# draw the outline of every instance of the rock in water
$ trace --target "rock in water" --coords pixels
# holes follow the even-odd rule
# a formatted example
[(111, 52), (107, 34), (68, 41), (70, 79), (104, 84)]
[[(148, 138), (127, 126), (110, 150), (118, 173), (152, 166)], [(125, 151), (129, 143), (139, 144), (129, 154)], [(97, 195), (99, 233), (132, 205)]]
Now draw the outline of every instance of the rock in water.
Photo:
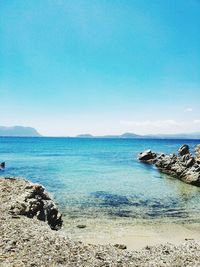
[(5, 162), (1, 162), (3, 163), (0, 163), (0, 170), (4, 170), (5, 168)]
[(189, 146), (185, 144), (183, 145), (179, 148), (179, 152), (178, 150), (180, 156), (187, 155), (185, 154), (190, 154), (189, 150)]
[(140, 153), (138, 158), (139, 160), (144, 162), (147, 163), (154, 163), (157, 156), (157, 155), (156, 153), (152, 153), (152, 152), (151, 150), (147, 150), (145, 151)]
[[(162, 172), (177, 178), (187, 183), (198, 186), (200, 187), (200, 163), (199, 156), (200, 146), (199, 144), (196, 148), (196, 157), (194, 157), (190, 154), (188, 145), (182, 145), (179, 149), (179, 156), (178, 156), (174, 154), (170, 155), (166, 155), (162, 154), (163, 155), (158, 156), (151, 161), (151, 163), (155, 163), (155, 166)], [(142, 155), (156, 155), (156, 153), (152, 153), (150, 150), (142, 153), (140, 153), (139, 158), (140, 159)], [(148, 158), (146, 162), (149, 162)]]
[(9, 213), (13, 216), (23, 215), (31, 218), (35, 217), (40, 220), (47, 222), (51, 228), (51, 229), (55, 230), (59, 230), (62, 225), (62, 216), (59, 212), (58, 209), (53, 201), (45, 190), (43, 186), (39, 184), (34, 184), (24, 180), (20, 180), (11, 178), (6, 178), (7, 182), (7, 188), (16, 186), (16, 191), (20, 183), (21, 189), (15, 198), (13, 198), (10, 204), (10, 208)]

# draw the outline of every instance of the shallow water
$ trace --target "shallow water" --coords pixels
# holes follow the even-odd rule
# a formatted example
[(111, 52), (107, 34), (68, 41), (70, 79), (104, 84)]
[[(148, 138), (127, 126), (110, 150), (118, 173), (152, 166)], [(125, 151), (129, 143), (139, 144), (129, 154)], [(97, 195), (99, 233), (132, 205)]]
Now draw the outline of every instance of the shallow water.
[(76, 231), (74, 227), (79, 222), (95, 223), (100, 226), (117, 223), (121, 225), (128, 225), (148, 223), (172, 222), (181, 223), (195, 223), (200, 221), (200, 188), (189, 185), (158, 172), (153, 166), (140, 163), (137, 159), (138, 153), (149, 148), (154, 151), (168, 153), (176, 153), (181, 144), (186, 143), (190, 145), (192, 152), (197, 143), (200, 143), (200, 140), (156, 140), (112, 139), (89, 139), (67, 138), (2, 138), (0, 140), (0, 161), (6, 161), (7, 167), (5, 171), (0, 174), (3, 176), (11, 175), (16, 176), (25, 177), (34, 182), (38, 182), (43, 184), (49, 192), (53, 194), (64, 214), (67, 224), (72, 231)]

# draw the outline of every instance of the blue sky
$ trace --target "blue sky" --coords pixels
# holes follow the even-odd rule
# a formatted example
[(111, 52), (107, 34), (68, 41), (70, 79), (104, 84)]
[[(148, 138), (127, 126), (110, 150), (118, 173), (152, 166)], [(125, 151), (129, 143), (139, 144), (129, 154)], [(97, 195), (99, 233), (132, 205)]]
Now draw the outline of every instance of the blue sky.
[(19, 0), (0, 1), (0, 92), (1, 102), (0, 106), (1, 116), (0, 125), (17, 125), (32, 126), (38, 129), (43, 135), (75, 135), (81, 133), (104, 134), (119, 134), (125, 132), (133, 132), (142, 134), (151, 133), (200, 132), (200, 0), (194, 0), (86, 0), (27, 0), (23, 1)]

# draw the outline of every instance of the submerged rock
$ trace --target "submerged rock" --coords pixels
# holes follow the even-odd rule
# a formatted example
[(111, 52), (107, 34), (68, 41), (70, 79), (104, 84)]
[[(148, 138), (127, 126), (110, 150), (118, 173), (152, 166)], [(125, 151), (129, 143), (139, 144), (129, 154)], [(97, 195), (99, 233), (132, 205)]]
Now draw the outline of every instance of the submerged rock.
[[(179, 148), (178, 152), (178, 156), (174, 154), (169, 155), (165, 155), (163, 154), (158, 156), (151, 162), (150, 163), (154, 163), (157, 168), (162, 172), (177, 178), (185, 182), (193, 185), (200, 186), (200, 162), (199, 157), (200, 149), (200, 145), (197, 146), (195, 150), (196, 150), (196, 157), (194, 157), (191, 153), (190, 155), (189, 146), (187, 145), (183, 145)], [(145, 160), (140, 157), (143, 153), (147, 154), (147, 150), (139, 155), (139, 160), (143, 161)], [(150, 154), (156, 155), (156, 153), (152, 153), (149, 149)], [(149, 160), (144, 161), (149, 163)]]
[(92, 196), (101, 200), (101, 203), (98, 204), (104, 206), (118, 207), (122, 205), (128, 205), (130, 204), (129, 199), (125, 196), (104, 191), (98, 191), (91, 194)]

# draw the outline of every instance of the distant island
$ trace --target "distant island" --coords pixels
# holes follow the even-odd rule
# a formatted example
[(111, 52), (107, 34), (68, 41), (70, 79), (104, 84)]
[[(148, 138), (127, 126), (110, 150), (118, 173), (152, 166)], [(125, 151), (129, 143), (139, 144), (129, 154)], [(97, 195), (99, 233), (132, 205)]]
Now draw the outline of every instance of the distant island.
[[(111, 138), (120, 139), (199, 139), (200, 141), (200, 132), (196, 132), (198, 133), (190, 133), (170, 134), (155, 134), (141, 135), (133, 133), (124, 133), (120, 135), (108, 135), (96, 136), (88, 133), (84, 134), (80, 134), (74, 137), (77, 138), (96, 138), (113, 139)], [(42, 136), (36, 129), (32, 127), (16, 126), (8, 127), (4, 126), (0, 126), (0, 136), (5, 137), (3, 136), (12, 137), (40, 137)], [(61, 136), (64, 137), (72, 138), (73, 137), (67, 136)]]
[(39, 132), (35, 129), (31, 127), (15, 126), (10, 127), (0, 126), (0, 136), (7, 136), (14, 137), (12, 136), (19, 137), (37, 137), (41, 136)]
[(171, 134), (166, 134), (144, 135), (140, 135), (133, 133), (126, 133), (119, 135), (110, 135), (98, 136), (94, 136), (90, 134), (82, 134), (75, 136), (78, 138), (111, 138), (128, 139), (200, 139), (200, 132), (198, 133), (189, 133)]

